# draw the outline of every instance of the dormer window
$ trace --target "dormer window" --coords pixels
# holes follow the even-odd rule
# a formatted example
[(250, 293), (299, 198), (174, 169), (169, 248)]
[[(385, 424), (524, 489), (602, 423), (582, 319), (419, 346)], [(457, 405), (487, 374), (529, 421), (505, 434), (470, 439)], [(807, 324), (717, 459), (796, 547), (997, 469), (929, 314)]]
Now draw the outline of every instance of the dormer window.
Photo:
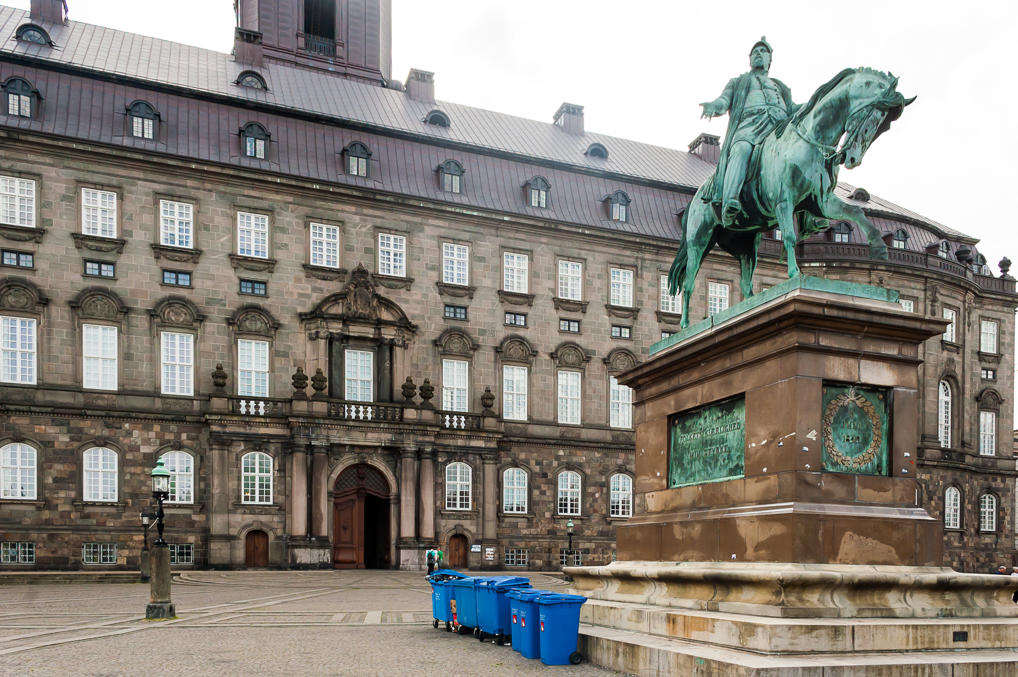
[(38, 91), (31, 86), (27, 81), (19, 77), (11, 77), (4, 83), (3, 89), (7, 98), (7, 115), (29, 118), (33, 117), (34, 110), (40, 97)]
[(19, 27), (16, 31), (15, 36), (18, 41), (47, 46), (52, 46), (53, 42), (47, 32), (41, 27), (34, 24), (26, 24)]
[(127, 107), (131, 128), (131, 135), (136, 138), (151, 139), (155, 138), (156, 123), (159, 115), (151, 105), (143, 101), (135, 101)]
[(608, 153), (607, 149), (604, 145), (595, 142), (591, 144), (585, 152), (588, 157), (606, 160), (608, 159)]
[(368, 177), (369, 160), (372, 154), (365, 145), (359, 142), (353, 142), (344, 149), (344, 154), (346, 158), (346, 173), (353, 176)]
[(603, 199), (608, 206), (608, 210), (611, 220), (625, 223), (629, 221), (629, 208), (631, 200), (627, 194), (620, 190), (605, 196)]
[(242, 141), (242, 146), (245, 156), (260, 159), (265, 159), (266, 155), (266, 145), (270, 136), (264, 127), (258, 123), (252, 122), (241, 128), (240, 133)]
[(461, 164), (454, 160), (448, 160), (438, 166), (440, 178), (440, 183), (443, 191), (457, 194), (461, 193), (462, 181), (464, 170)]
[(424, 117), (424, 122), (428, 124), (448, 128), (451, 123), (450, 118), (446, 114), (439, 110), (432, 110)]
[(267, 85), (263, 77), (259, 74), (253, 71), (248, 70), (242, 72), (238, 77), (236, 81), (237, 85), (254, 89), (263, 90), (267, 91), (268, 89)]
[(550, 186), (547, 180), (542, 177), (538, 176), (530, 180), (527, 185), (529, 201), (529, 206), (540, 208), (546, 208), (548, 200), (548, 193)]
[(952, 253), (950, 243), (944, 239), (939, 245), (938, 254), (941, 258), (949, 259)]
[(831, 240), (836, 243), (851, 243), (851, 227), (847, 224), (843, 222), (837, 222), (831, 229)]
[(850, 199), (857, 201), (866, 202), (870, 201), (871, 197), (867, 190), (862, 187), (858, 188), (851, 194)]

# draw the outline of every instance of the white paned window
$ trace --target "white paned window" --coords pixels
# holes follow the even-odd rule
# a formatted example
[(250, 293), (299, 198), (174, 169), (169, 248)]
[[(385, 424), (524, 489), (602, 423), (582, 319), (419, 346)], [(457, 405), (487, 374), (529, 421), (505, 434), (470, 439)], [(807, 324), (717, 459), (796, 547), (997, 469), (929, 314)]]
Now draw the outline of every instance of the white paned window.
[(502, 509), (504, 513), (527, 513), (527, 472), (520, 468), (509, 468), (503, 472), (503, 498)]
[(268, 258), (268, 235), (269, 231), (267, 215), (242, 212), (237, 213), (237, 255), (259, 258)]
[(273, 460), (268, 454), (261, 452), (249, 452), (242, 457), (242, 503), (259, 504), (271, 504), (273, 499)]
[(132, 132), (134, 137), (148, 139), (153, 139), (154, 135), (154, 119), (137, 116), (132, 116)]
[(580, 515), (581, 505), (580, 499), (581, 491), (581, 479), (579, 473), (572, 471), (563, 471), (558, 476), (557, 483), (558, 489), (557, 498), (558, 514), (574, 516)]
[(0, 564), (35, 564), (35, 542), (2, 542), (0, 545)]
[(632, 428), (632, 389), (627, 386), (619, 384), (615, 376), (610, 376), (610, 427), (617, 428)]
[(35, 180), (6, 176), (0, 176), (0, 223), (28, 227), (35, 227)]
[(942, 337), (943, 341), (956, 342), (956, 324), (957, 314), (954, 309), (944, 307), (942, 310), (942, 318), (949, 321), (949, 322)]
[(630, 307), (633, 305), (633, 271), (628, 269), (610, 268), (610, 296), (609, 303), (612, 305)]
[(448, 284), (461, 285), (467, 285), (469, 277), (468, 272), (469, 249), (466, 245), (462, 245), (450, 243), (443, 243), (443, 282)]
[(168, 544), (170, 557), (170, 565), (191, 565), (194, 563), (193, 552), (193, 544)]
[(471, 510), (471, 483), (472, 471), (470, 466), (461, 462), (455, 462), (449, 464), (446, 468), (445, 495), (445, 506), (447, 510)]
[(194, 335), (181, 333), (161, 332), (162, 394), (192, 396), (193, 392), (193, 377), (194, 367), (193, 344)]
[(83, 342), (83, 382), (85, 388), (107, 390), (117, 390), (118, 357), (117, 340), (117, 327), (109, 326), (84, 324), (82, 328)]
[(996, 439), (997, 417), (996, 412), (990, 411), (979, 411), (979, 454), (983, 456), (994, 456), (996, 453)]
[(938, 393), (938, 437), (941, 447), (946, 448), (951, 447), (952, 435), (952, 390), (950, 384), (946, 381), (940, 381)]
[(529, 271), (529, 256), (526, 254), (510, 252), (504, 252), (503, 257), (503, 290), (507, 292), (527, 294), (529, 287), (528, 283)]
[(582, 274), (583, 264), (579, 262), (560, 260), (558, 272), (558, 296), (563, 299), (575, 300), (578, 301), (582, 300)]
[(530, 191), (530, 205), (533, 207), (545, 208), (547, 205), (547, 191), (542, 188), (531, 186)]
[(170, 485), (167, 501), (172, 503), (191, 504), (194, 499), (194, 459), (189, 453), (181, 451), (171, 451), (162, 455), (165, 469), (170, 473)]
[(913, 299), (900, 298), (899, 303), (903, 310), (911, 313), (915, 312), (914, 301)]
[(980, 324), (980, 352), (995, 354), (998, 352), (998, 322), (990, 320), (982, 320)]
[(464, 412), (468, 411), (468, 385), (469, 363), (462, 360), (443, 359), (443, 394), (442, 404), (443, 410), (450, 411)]
[(505, 566), (528, 566), (528, 556), (529, 552), (527, 548), (506, 548), (504, 552), (504, 562)]
[(21, 443), (11, 443), (0, 448), (0, 499), (33, 500), (37, 498), (37, 457), (36, 450), (31, 446)]
[(728, 283), (708, 282), (708, 315), (710, 316), (725, 310), (729, 307), (730, 289)]
[(85, 451), (83, 455), (83, 480), (84, 500), (98, 502), (116, 502), (118, 498), (118, 483), (117, 479), (118, 467), (118, 457), (116, 452), (111, 449), (103, 447), (94, 447)]
[(363, 401), (368, 402), (373, 401), (373, 386), (374, 376), (373, 361), (374, 353), (369, 351), (347, 349), (344, 358), (345, 399), (355, 401)]
[(269, 342), (256, 340), (238, 339), (238, 395), (242, 396), (263, 397), (269, 397)]
[(8, 114), (10, 115), (30, 118), (32, 116), (31, 109), (31, 105), (32, 101), (30, 95), (20, 94), (13, 92), (8, 92)]
[(310, 265), (334, 268), (339, 268), (339, 228), (335, 226), (317, 223), (310, 223)]
[(558, 371), (558, 422), (568, 424), (581, 424), (581, 373), (573, 371)]
[(503, 418), (513, 420), (527, 420), (528, 414), (528, 368), (524, 366), (503, 365)]
[(632, 488), (632, 478), (627, 475), (619, 473), (611, 476), (610, 481), (610, 494), (609, 517), (622, 517), (626, 518), (632, 516), (633, 493)]
[(256, 138), (252, 136), (245, 136), (245, 152), (246, 156), (261, 159), (265, 159), (265, 139), (260, 138)]
[(378, 270), (379, 274), (398, 277), (406, 277), (406, 240), (405, 236), (383, 233), (379, 233), (378, 238)]
[(160, 200), (160, 245), (191, 249), (194, 245), (193, 234), (194, 230), (193, 217), (193, 205), (189, 203), (166, 200)]
[(368, 163), (368, 158), (354, 155), (349, 153), (347, 155), (347, 173), (354, 176), (365, 177), (367, 176)]
[(34, 384), (36, 380), (36, 319), (27, 318), (0, 316), (0, 382), (11, 383)]
[(681, 313), (681, 291), (678, 291), (674, 296), (669, 293), (669, 284), (667, 275), (663, 274), (660, 277), (660, 310), (664, 312), (677, 314)]
[(955, 487), (948, 487), (945, 491), (945, 495), (944, 502), (945, 506), (944, 511), (944, 526), (948, 529), (960, 529), (961, 507), (961, 498), (959, 489)]
[(448, 172), (442, 172), (443, 186), (443, 190), (447, 192), (457, 193), (457, 194), (461, 192), (461, 176), (459, 175)]
[(82, 206), (82, 234), (111, 238), (115, 238), (117, 234), (117, 196), (116, 192), (86, 188), (82, 188), (81, 192)]
[(92, 565), (112, 565), (117, 563), (117, 543), (82, 543), (82, 560), (83, 564)]
[(617, 201), (611, 203), (611, 216), (612, 220), (623, 222), (627, 222), (627, 204)]
[(997, 530), (997, 498), (991, 494), (984, 494), (980, 496), (979, 505), (979, 530), (982, 532), (993, 532)]

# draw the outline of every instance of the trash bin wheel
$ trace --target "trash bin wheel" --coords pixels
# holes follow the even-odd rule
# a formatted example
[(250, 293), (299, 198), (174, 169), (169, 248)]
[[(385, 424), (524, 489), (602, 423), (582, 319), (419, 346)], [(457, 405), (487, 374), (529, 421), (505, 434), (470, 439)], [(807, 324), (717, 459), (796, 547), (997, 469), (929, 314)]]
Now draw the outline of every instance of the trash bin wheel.
[(458, 625), (457, 633), (462, 635), (465, 634), (469, 634), (471, 631), (471, 629), (465, 626), (460, 625), (459, 627)]
[(473, 633), (475, 637), (480, 635), (480, 630), (477, 626), (473, 629)]
[(505, 644), (506, 640), (506, 636), (504, 635), (498, 634), (500, 635), (496, 635), (495, 640), (497, 645), (501, 646)]
[(583, 660), (583, 656), (578, 652), (572, 652), (569, 657), (570, 664), (576, 665), (580, 664)]
[(452, 632), (452, 630), (451, 623), (447, 621), (445, 623), (445, 628), (447, 632)]
[(478, 641), (483, 642), (486, 640), (487, 635), (483, 631), (477, 630), (475, 634), (478, 640)]
[(438, 627), (439, 622), (438, 619), (434, 619), (433, 622), (433, 626), (436, 630)]

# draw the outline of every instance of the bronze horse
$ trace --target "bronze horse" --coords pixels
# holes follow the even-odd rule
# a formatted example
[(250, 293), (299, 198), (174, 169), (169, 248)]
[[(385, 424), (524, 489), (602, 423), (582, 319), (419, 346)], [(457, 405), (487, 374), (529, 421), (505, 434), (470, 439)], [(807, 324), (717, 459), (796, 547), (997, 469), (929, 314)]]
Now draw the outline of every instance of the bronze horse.
[(794, 251), (797, 242), (827, 227), (834, 220), (853, 221), (867, 235), (871, 258), (887, 259), (887, 249), (878, 229), (871, 224), (860, 207), (846, 203), (833, 193), (841, 163), (850, 169), (858, 166), (873, 140), (883, 133), (912, 101), (896, 91), (897, 77), (867, 68), (845, 69), (816, 91), (808, 102), (764, 139), (755, 152), (741, 198), (744, 211), (731, 227), (723, 227), (709, 200), (713, 192), (713, 177), (700, 187), (682, 216), (682, 241), (668, 275), (671, 295), (682, 289), (682, 327), (689, 325), (689, 303), (698, 271), (706, 254), (717, 244), (739, 260), (741, 269), (740, 287), (745, 298), (752, 296), (752, 278), (757, 262), (757, 251), (763, 233), (780, 227), (790, 278), (800, 274)]

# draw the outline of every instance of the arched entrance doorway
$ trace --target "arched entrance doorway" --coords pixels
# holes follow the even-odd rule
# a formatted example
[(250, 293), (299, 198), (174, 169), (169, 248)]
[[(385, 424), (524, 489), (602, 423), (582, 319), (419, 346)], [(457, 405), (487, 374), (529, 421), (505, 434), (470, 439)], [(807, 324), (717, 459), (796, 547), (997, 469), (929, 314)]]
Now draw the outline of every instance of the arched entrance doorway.
[(463, 569), (467, 567), (467, 557), (468, 547), (467, 536), (460, 534), (455, 534), (450, 537), (448, 547), (448, 551), (446, 559), (446, 567), (457, 569)]
[(268, 537), (267, 532), (255, 529), (248, 532), (245, 537), (245, 566), (249, 568), (268, 567)]
[(390, 543), (390, 495), (388, 483), (380, 471), (367, 464), (359, 464), (346, 469), (337, 479), (334, 490), (334, 516), (333, 560), (335, 568), (391, 568), (389, 547)]

